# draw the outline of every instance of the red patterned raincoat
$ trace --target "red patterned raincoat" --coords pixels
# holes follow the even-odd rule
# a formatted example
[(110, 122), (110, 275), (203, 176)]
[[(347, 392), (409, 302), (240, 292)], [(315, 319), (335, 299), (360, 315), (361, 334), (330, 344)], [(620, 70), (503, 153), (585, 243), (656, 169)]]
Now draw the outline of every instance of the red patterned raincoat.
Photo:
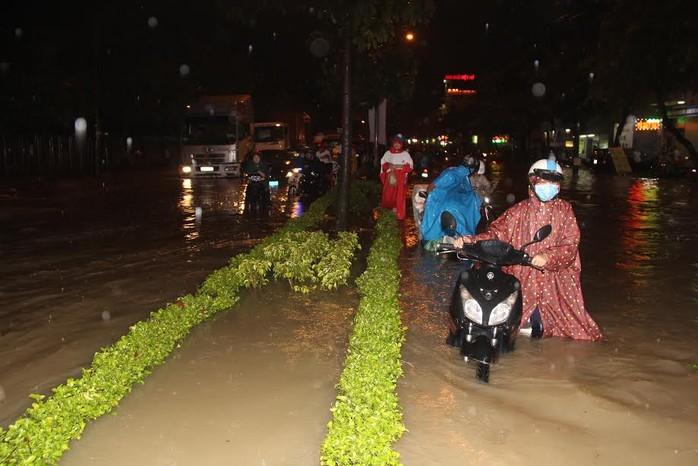
[(540, 253), (547, 253), (549, 259), (544, 267), (545, 274), (529, 266), (514, 266), (504, 267), (505, 271), (516, 276), (522, 284), (523, 312), (522, 322), (527, 322), (536, 307), (540, 310), (545, 336), (567, 337), (575, 339), (597, 341), (603, 338), (602, 333), (585, 308), (580, 281), (581, 264), (578, 252), (580, 232), (571, 204), (559, 198), (543, 203), (537, 197), (529, 187), (529, 198), (511, 207), (492, 223), (487, 232), (471, 237), (475, 241), (494, 238), (511, 243), (515, 248), (519, 248), (532, 239), (539, 228), (547, 224), (552, 224), (552, 233), (542, 242), (529, 245), (525, 250), (532, 257)]

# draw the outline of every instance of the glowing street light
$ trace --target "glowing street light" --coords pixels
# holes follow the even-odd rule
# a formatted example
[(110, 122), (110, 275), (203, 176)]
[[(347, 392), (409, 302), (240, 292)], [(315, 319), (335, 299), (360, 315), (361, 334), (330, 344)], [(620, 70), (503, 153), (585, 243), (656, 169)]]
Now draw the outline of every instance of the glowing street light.
[(405, 35), (405, 39), (410, 42), (414, 40), (415, 37), (413, 33), (411, 32), (407, 32)]

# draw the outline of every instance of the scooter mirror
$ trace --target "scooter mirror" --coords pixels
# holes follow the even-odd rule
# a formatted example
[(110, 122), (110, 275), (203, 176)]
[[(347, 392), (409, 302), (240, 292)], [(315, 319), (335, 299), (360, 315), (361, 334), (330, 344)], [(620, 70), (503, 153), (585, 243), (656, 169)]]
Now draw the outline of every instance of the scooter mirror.
[(534, 242), (539, 242), (543, 240), (548, 237), (552, 230), (552, 225), (548, 224), (542, 227), (538, 230), (534, 236)]
[(533, 240), (525, 244), (521, 248), (523, 251), (528, 245), (539, 242), (543, 240), (548, 237), (552, 230), (552, 225), (548, 224), (540, 228), (535, 234)]

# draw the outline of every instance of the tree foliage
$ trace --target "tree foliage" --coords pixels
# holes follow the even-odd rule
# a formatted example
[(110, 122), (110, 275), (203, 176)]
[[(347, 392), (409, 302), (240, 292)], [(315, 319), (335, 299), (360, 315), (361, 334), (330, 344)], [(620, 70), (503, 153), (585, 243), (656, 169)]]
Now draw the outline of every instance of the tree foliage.
[(626, 115), (633, 112), (648, 113), (651, 105), (655, 105), (659, 115), (664, 117), (665, 126), (674, 133), (695, 157), (695, 151), (688, 141), (679, 134), (672, 120), (668, 118), (665, 104), (667, 100), (685, 99), (695, 91), (698, 80), (698, 20), (693, 3), (683, 0), (669, 0), (664, 2), (616, 0), (604, 18), (599, 36), (599, 56), (597, 66), (597, 77), (592, 96), (610, 109), (618, 109), (617, 118), (623, 122)]

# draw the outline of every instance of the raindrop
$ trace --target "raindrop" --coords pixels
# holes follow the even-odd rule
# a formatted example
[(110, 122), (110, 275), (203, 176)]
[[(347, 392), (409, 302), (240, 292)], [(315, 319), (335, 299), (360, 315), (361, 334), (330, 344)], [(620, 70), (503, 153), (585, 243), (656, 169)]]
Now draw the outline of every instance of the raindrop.
[(156, 17), (152, 16), (148, 18), (148, 26), (152, 29), (156, 28), (158, 25), (158, 20)]
[(253, 46), (251, 43), (248, 47), (248, 53), (251, 54), (253, 53)]
[(75, 120), (74, 124), (75, 132), (79, 135), (83, 135), (86, 133), (87, 125), (86, 119), (82, 117), (80, 117)]
[(17, 27), (16, 29), (15, 27), (14, 33), (17, 38), (20, 38), (23, 34), (23, 29), (19, 27)]
[(126, 138), (126, 140), (127, 150), (129, 151), (131, 150), (133, 145), (133, 140), (130, 136)]
[(473, 416), (473, 417), (477, 415), (477, 408), (474, 406), (470, 406), (467, 411), (469, 416)]
[(326, 39), (322, 37), (316, 37), (311, 43), (309, 48), (312, 54), (317, 57), (322, 57), (326, 56), (329, 51), (330, 45)]
[(277, 33), (275, 32), (273, 32), (273, 39), (276, 40), (277, 38)]
[(182, 64), (179, 68), (179, 72), (181, 76), (185, 76), (189, 75), (190, 71), (190, 69), (189, 65), (186, 64)]
[(3, 387), (4, 386), (0, 385), (0, 402), (4, 402), (6, 398), (5, 392)]
[(506, 195), (506, 200), (508, 204), (513, 204), (515, 200), (515, 197), (513, 193), (510, 193)]
[(537, 70), (539, 67), (539, 60), (535, 59), (537, 60), (534, 60), (534, 68)]
[(536, 82), (532, 87), (531, 91), (534, 96), (537, 97), (541, 97), (545, 94), (546, 90), (546, 89), (545, 85), (541, 82)]
[(10, 67), (10, 63), (8, 62), (2, 61), (4, 62), (0, 62), (0, 72), (4, 72), (3, 73), (8, 71)]
[(485, 31), (488, 32), (489, 30), (490, 24), (489, 22), (485, 24)]
[(108, 310), (105, 310), (101, 312), (101, 317), (103, 321), (107, 321), (110, 320), (111, 316), (109, 311)]
[(200, 207), (196, 207), (195, 210), (195, 223), (198, 225), (200, 225), (202, 220), (202, 208)]

